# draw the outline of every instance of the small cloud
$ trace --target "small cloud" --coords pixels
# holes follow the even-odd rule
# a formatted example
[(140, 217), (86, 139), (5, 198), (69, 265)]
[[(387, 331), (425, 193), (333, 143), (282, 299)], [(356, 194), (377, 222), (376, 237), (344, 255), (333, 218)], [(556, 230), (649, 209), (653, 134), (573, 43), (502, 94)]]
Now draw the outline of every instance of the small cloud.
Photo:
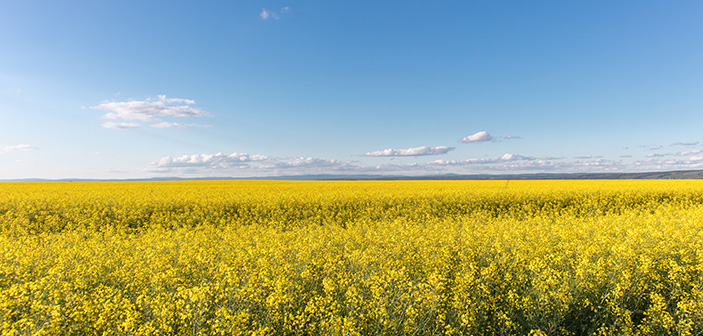
[(212, 126), (213, 125), (197, 124), (185, 124), (170, 122), (164, 122), (166, 121), (155, 124), (152, 124), (151, 127), (158, 128), (182, 129), (203, 128), (211, 128)]
[(670, 154), (660, 154), (654, 153), (650, 153), (645, 156), (649, 158), (658, 157), (664, 157)]
[(656, 147), (651, 147), (648, 149), (653, 151), (655, 150), (659, 150), (663, 148), (663, 146), (654, 146)]
[(419, 156), (440, 155), (448, 153), (450, 151), (455, 149), (455, 147), (442, 146), (434, 147), (423, 146), (419, 147), (404, 149), (386, 149), (381, 151), (369, 152), (363, 155), (366, 156), (384, 157), (393, 156)]
[(115, 129), (125, 129), (138, 128), (140, 124), (123, 122), (122, 123), (110, 122), (106, 122), (100, 125), (104, 128)]
[(150, 98), (142, 101), (137, 101), (133, 100), (120, 102), (106, 102), (93, 107), (95, 109), (109, 111), (103, 117), (114, 120), (120, 119), (129, 121), (136, 120), (146, 122), (159, 122), (161, 117), (197, 117), (210, 116), (210, 114), (202, 110), (189, 106), (195, 104), (194, 100), (178, 98), (168, 98), (164, 95), (159, 95), (155, 100)]
[(678, 152), (674, 155), (679, 156), (688, 156), (703, 153), (703, 149), (696, 149), (698, 150), (693, 150), (681, 152)]
[(470, 135), (459, 140), (458, 141), (459, 143), (463, 143), (484, 142), (494, 141), (497, 139), (485, 131), (480, 131), (472, 135)]
[(631, 158), (634, 156), (630, 155), (623, 155), (619, 156), (619, 158)]
[(699, 144), (699, 142), (697, 141), (695, 142), (676, 142), (670, 145), (673, 146), (695, 146)]
[(262, 8), (262, 10), (259, 15), (263, 20), (269, 19), (270, 13), (266, 8)]
[(36, 150), (37, 148), (33, 146), (26, 144), (19, 144), (21, 145), (8, 146), (0, 147), (0, 154), (10, 152), (23, 152)]
[[(280, 19), (280, 15), (277, 13), (273, 11), (269, 10), (265, 8), (262, 8), (262, 10), (259, 14), (259, 15), (262, 20), (266, 20), (270, 18), (276, 20)], [(286, 6), (281, 8), (280, 13), (286, 13), (290, 12), (290, 7)]]
[(521, 139), (521, 137), (519, 136), (515, 136), (509, 135), (511, 136), (504, 136), (500, 138), (507, 140), (516, 139)]
[(602, 156), (598, 156), (587, 155), (583, 156), (579, 156), (573, 157), (576, 159), (600, 159), (604, 157)]

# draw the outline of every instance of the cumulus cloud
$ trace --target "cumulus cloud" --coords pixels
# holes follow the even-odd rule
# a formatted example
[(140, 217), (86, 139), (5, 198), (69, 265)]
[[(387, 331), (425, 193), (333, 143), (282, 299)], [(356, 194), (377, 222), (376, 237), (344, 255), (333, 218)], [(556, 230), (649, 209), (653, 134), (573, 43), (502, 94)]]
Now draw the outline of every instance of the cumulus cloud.
[(199, 124), (184, 124), (172, 122), (168, 122), (164, 121), (156, 124), (152, 124), (151, 127), (158, 128), (182, 129), (203, 128), (209, 128), (213, 126), (211, 125)]
[(10, 152), (23, 152), (36, 150), (37, 148), (33, 146), (26, 144), (19, 144), (21, 145), (7, 146), (0, 147), (0, 154)]
[(106, 122), (100, 125), (104, 128), (115, 129), (125, 129), (138, 128), (140, 124), (123, 122), (122, 123), (112, 122)]
[(152, 162), (151, 167), (154, 170), (168, 170), (176, 168), (200, 168), (221, 169), (244, 166), (247, 166), (249, 162), (260, 161), (266, 161), (268, 157), (261, 155), (251, 155), (244, 153), (235, 153), (227, 155), (222, 153), (210, 154), (205, 154), (185, 155), (178, 157), (172, 157), (168, 156), (164, 157), (159, 160)]
[(419, 156), (440, 155), (448, 153), (450, 151), (455, 149), (455, 147), (440, 146), (434, 147), (423, 146), (419, 147), (404, 149), (386, 149), (381, 151), (369, 152), (363, 155), (368, 156), (382, 157), (395, 156)]
[(602, 156), (596, 156), (588, 155), (584, 155), (582, 156), (577, 156), (573, 158), (578, 159), (599, 159), (604, 157)]
[(363, 173), (385, 174), (391, 172), (403, 171), (408, 172), (426, 171), (436, 169), (424, 164), (392, 164), (373, 166), (361, 165), (357, 162), (309, 157), (279, 158), (270, 157), (263, 155), (251, 155), (244, 153), (233, 153), (228, 155), (221, 153), (215, 154), (198, 154), (175, 157), (168, 156), (152, 162), (145, 170), (158, 173), (194, 174), (202, 176), (262, 176), (312, 174), (325, 174), (332, 173), (336, 174)]
[(460, 143), (487, 142), (490, 141), (495, 141), (496, 139), (495, 137), (491, 136), (488, 132), (484, 131), (480, 131), (476, 133), (463, 138), (457, 141)]
[[(116, 120), (150, 122), (161, 122), (163, 117), (184, 118), (211, 116), (210, 114), (200, 109), (190, 106), (195, 104), (194, 100), (179, 98), (168, 98), (164, 95), (159, 95), (156, 100), (150, 98), (141, 101), (133, 100), (118, 102), (106, 102), (93, 107), (95, 109), (107, 111), (104, 115), (105, 119)], [(140, 126), (132, 122), (128, 123), (107, 122), (103, 124), (103, 127), (110, 128), (132, 128)]]

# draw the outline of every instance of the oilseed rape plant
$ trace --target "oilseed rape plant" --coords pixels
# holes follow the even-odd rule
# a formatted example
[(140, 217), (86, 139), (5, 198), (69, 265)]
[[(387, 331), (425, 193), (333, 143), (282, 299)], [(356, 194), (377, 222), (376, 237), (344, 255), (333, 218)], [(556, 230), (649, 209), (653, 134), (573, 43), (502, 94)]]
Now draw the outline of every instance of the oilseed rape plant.
[(327, 182), (241, 181), (0, 183), (0, 331), (5, 335), (699, 335), (703, 334), (703, 180), (675, 181), (331, 181)]

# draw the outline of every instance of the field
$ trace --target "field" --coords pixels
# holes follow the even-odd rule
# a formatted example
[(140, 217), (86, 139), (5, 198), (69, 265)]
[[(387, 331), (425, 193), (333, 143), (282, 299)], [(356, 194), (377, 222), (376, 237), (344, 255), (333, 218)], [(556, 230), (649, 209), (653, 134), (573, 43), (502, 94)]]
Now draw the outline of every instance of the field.
[(5, 335), (308, 335), (703, 335), (703, 180), (673, 181), (481, 181), (271, 182), (264, 181), (0, 183), (0, 331)]

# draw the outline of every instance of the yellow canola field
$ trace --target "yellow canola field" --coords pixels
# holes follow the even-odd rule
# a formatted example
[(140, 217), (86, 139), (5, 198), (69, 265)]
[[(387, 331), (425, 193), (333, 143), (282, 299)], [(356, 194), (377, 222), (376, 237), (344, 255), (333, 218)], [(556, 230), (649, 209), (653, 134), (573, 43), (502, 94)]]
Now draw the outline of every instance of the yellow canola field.
[(428, 335), (703, 335), (703, 180), (680, 181), (374, 181), (326, 182), (236, 181), (19, 183), (0, 183), (0, 334), (8, 335)]

